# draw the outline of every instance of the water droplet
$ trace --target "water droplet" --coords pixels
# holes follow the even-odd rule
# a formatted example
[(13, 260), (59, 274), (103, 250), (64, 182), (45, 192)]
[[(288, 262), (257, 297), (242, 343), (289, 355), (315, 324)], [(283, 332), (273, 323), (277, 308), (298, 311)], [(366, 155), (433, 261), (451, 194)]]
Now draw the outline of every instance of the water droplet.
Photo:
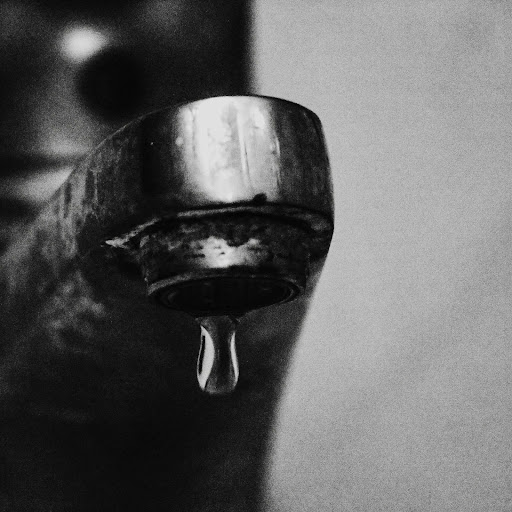
[(217, 395), (230, 393), (235, 389), (239, 374), (235, 343), (235, 333), (238, 322), (236, 318), (229, 316), (210, 316), (197, 318), (201, 328), (201, 344), (197, 366), (197, 376), (199, 384), (202, 390), (210, 394)]

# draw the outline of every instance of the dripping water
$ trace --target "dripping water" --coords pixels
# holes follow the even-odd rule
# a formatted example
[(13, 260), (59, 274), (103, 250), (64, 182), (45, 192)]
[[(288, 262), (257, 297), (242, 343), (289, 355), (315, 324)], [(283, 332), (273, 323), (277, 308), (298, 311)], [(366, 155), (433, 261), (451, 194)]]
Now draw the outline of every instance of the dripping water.
[(197, 379), (202, 390), (209, 394), (216, 395), (228, 394), (235, 389), (239, 374), (235, 343), (235, 335), (237, 326), (239, 322), (237, 318), (230, 316), (209, 316), (197, 318), (201, 328), (201, 345), (197, 365)]

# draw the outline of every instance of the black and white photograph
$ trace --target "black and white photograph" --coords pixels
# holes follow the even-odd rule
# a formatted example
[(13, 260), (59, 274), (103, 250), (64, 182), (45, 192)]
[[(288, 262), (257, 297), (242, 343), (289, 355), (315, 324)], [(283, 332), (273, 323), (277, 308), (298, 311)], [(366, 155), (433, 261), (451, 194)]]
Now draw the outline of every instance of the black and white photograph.
[(499, 0), (0, 0), (0, 512), (512, 512), (512, 2)]

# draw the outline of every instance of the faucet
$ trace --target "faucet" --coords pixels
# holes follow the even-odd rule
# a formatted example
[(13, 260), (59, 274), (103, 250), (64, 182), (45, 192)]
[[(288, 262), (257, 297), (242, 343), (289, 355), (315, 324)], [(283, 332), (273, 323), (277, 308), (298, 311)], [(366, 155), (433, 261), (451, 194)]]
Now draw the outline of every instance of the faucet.
[[(320, 121), (308, 109), (284, 100), (236, 94), (177, 103), (137, 118), (117, 131), (79, 161), (74, 170), (32, 219), (16, 231), (3, 255), (0, 276), (2, 360), (0, 371), (1, 432), (4, 443), (5, 476), (0, 484), (1, 503), (11, 510), (90, 510), (99, 507), (123, 510), (258, 510), (261, 506), (266, 459), (274, 417), (290, 357), (314, 284), (327, 253), (333, 228), (333, 203), (328, 161)], [(235, 350), (235, 328), (239, 339)]]

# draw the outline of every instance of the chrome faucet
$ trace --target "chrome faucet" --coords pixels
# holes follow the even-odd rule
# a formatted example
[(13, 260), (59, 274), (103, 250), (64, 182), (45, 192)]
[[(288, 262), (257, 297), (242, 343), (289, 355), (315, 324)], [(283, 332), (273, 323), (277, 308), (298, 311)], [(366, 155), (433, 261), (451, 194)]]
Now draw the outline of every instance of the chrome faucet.
[[(273, 418), (289, 359), (313, 284), (328, 250), (333, 227), (333, 199), (325, 144), (319, 119), (306, 108), (283, 100), (245, 95), (225, 95), (179, 103), (136, 119), (107, 138), (77, 164), (73, 172), (27, 223), (14, 233), (1, 261), (0, 284), (2, 363), (0, 370), (0, 435), (13, 448), (4, 450), (6, 476), (0, 483), (0, 498), (13, 510), (91, 510), (98, 506), (122, 510), (258, 510), (261, 505), (262, 482)], [(142, 2), (163, 8), (189, 9), (180, 2)], [(46, 157), (12, 159), (39, 168)], [(235, 327), (239, 331), (238, 358), (234, 342)], [(195, 363), (199, 335), (202, 343)]]

